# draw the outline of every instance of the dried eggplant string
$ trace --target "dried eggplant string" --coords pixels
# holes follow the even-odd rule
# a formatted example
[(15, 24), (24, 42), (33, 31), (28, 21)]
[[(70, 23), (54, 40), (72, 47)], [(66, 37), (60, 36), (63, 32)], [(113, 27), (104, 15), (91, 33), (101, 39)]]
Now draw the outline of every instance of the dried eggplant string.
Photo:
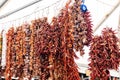
[(91, 72), (91, 80), (97, 79), (100, 80), (108, 80), (109, 76), (110, 76), (109, 69), (113, 69), (117, 70), (119, 66), (120, 59), (120, 55), (119, 48), (117, 44), (118, 40), (116, 36), (115, 37), (115, 32), (110, 28), (104, 28), (102, 32), (102, 35), (100, 36), (95, 36), (92, 41), (90, 49), (90, 59), (91, 63), (89, 64)]

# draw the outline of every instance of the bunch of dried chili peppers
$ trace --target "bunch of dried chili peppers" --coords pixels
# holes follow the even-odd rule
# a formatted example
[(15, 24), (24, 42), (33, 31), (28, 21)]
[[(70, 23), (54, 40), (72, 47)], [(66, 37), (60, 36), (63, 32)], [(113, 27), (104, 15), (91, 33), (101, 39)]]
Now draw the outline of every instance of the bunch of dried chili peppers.
[(120, 55), (119, 48), (117, 44), (118, 43), (118, 39), (115, 35), (115, 32), (110, 28), (104, 28), (102, 32), (102, 35), (100, 36), (95, 36), (92, 41), (90, 49), (90, 54), (89, 52), (90, 58), (91, 63), (89, 64), (91, 72), (91, 80), (108, 80), (109, 76), (110, 76), (109, 69), (113, 69), (117, 70), (119, 65), (120, 59)]
[(7, 34), (7, 49), (6, 53), (7, 51), (6, 56), (6, 65), (5, 76), (6, 80), (10, 80), (12, 76), (12, 73), (10, 73), (14, 71), (14, 69), (10, 66), (15, 65), (15, 60), (12, 59), (15, 57), (14, 52), (14, 28), (12, 28), (14, 27), (10, 28)]
[(2, 46), (3, 42), (2, 44), (3, 40), (3, 30), (0, 35), (0, 78), (1, 80), (2, 72), (2, 68), (1, 64), (2, 60)]
[(82, 56), (84, 53), (83, 49), (84, 45), (89, 45), (90, 42), (92, 38), (92, 25), (89, 17), (89, 12), (83, 13), (80, 10), (81, 1), (79, 0), (75, 0), (75, 3), (71, 6), (70, 7), (71, 1), (72, 0), (69, 0), (66, 5), (65, 8), (62, 9), (57, 17), (53, 17), (52, 22), (48, 24), (48, 21), (46, 17), (38, 19), (31, 21), (32, 25), (27, 24), (27, 23), (21, 26), (19, 26), (15, 31), (14, 28), (9, 29), (8, 33), (7, 34), (7, 55), (6, 60), (7, 58), (6, 67), (6, 80), (11, 80), (13, 76), (14, 77), (19, 77), (19, 80), (29, 80), (34, 77), (35, 78), (39, 80), (80, 80), (80, 78), (78, 72), (76, 63), (74, 62), (74, 58), (78, 58), (77, 57), (73, 49), (75, 48), (78, 52), (79, 50)]
[(15, 57), (16, 55), (15, 61), (16, 59), (16, 66), (15, 64), (16, 70), (15, 74), (16, 72), (16, 76), (13, 77), (19, 77), (21, 80), (22, 75), (24, 62), (23, 61), (23, 51), (24, 45), (23, 47), (23, 42), (24, 36), (23, 38), (24, 34), (22, 26), (19, 26), (15, 31), (15, 35), (14, 33), (15, 37), (15, 50), (16, 54)]
[(75, 0), (75, 2), (71, 8), (72, 12), (72, 18), (74, 25), (74, 33), (73, 31), (74, 35), (74, 47), (76, 51), (80, 51), (80, 53), (81, 57), (84, 53), (83, 47), (86, 45), (88, 46), (89, 45), (91, 40), (92, 40), (92, 25), (90, 16), (89, 11), (83, 13), (80, 9), (81, 1), (82, 0)]

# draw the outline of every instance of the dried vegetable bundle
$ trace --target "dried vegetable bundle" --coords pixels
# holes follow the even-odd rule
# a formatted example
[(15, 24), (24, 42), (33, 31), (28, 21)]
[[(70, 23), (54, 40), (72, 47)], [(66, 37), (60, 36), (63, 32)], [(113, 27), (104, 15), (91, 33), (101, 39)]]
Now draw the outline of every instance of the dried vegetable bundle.
[[(37, 72), (39, 74), (40, 78), (40, 80), (46, 80), (50, 77), (49, 68), (48, 69), (49, 63), (49, 55), (50, 53), (48, 47), (49, 49), (48, 45), (50, 45), (48, 43), (50, 39), (50, 38), (49, 34), (50, 36), (49, 32), (48, 34), (50, 26), (47, 21), (47, 18), (45, 18), (41, 19), (41, 22), (39, 22), (40, 24), (35, 24), (37, 25), (36, 28), (37, 29), (35, 33), (36, 37), (35, 35), (35, 47), (34, 45), (35, 49), (35, 55), (38, 56), (37, 59), (36, 65), (38, 65), (34, 67), (36, 71), (35, 74)], [(40, 71), (37, 71), (37, 67), (39, 70)], [(39, 65), (37, 64), (39, 61)], [(37, 23), (37, 21), (35, 22)]]
[(14, 30), (12, 38), (12, 39), (11, 43), (12, 41), (11, 48), (11, 55), (10, 53), (11, 57), (10, 60), (11, 58), (11, 67), (10, 68), (11, 72), (10, 73), (12, 77), (16, 77), (17, 69), (16, 71), (17, 67), (17, 63), (16, 65), (17, 57), (16, 55), (18, 50), (19, 50), (18, 45), (18, 41), (16, 35), (17, 37), (17, 31)]
[(24, 65), (23, 60), (23, 46), (24, 48), (23, 43), (23, 33), (24, 35), (22, 26), (20, 26), (16, 29), (15, 34), (15, 45), (16, 59), (15, 57), (16, 63), (15, 68), (17, 68), (15, 72), (16, 74), (17, 75), (13, 77), (20, 77), (18, 78), (22, 77), (23, 67), (23, 63)]
[(18, 27), (15, 31), (14, 28), (12, 28), (8, 31), (7, 36), (7, 52), (6, 57), (7, 55), (6, 59), (7, 63), (6, 61), (6, 72), (5, 77), (6, 75), (6, 80), (11, 80), (13, 76), (14, 77), (21, 77), (21, 73), (23, 68), (22, 69), (23, 63), (23, 58), (22, 60), (23, 54), (22, 56), (23, 50), (23, 45), (22, 47), (23, 41), (22, 43), (23, 33), (21, 25), (20, 27)]
[(92, 29), (93, 24), (92, 23), (90, 13), (91, 12), (87, 11), (86, 12), (82, 14), (82, 15), (84, 19), (86, 24), (84, 25), (87, 27), (87, 31), (86, 36), (87, 34), (87, 40), (86, 38), (87, 42), (86, 40), (85, 45), (89, 45), (91, 43), (93, 30)]
[(1, 80), (2, 72), (2, 68), (1, 64), (2, 58), (2, 49), (3, 37), (3, 30), (0, 35), (0, 78)]
[(24, 58), (23, 63), (24, 63), (22, 77), (24, 78), (22, 79), (26, 79), (29, 80), (31, 76), (30, 67), (30, 58), (31, 46), (31, 42), (30, 44), (31, 38), (31, 32), (32, 34), (30, 27), (30, 25), (28, 24), (24, 24), (23, 27), (24, 34), (23, 35), (23, 48), (24, 46), (23, 51), (23, 60)]
[(110, 28), (105, 28), (104, 30), (103, 28), (102, 35), (100, 36), (95, 36), (92, 41), (90, 49), (90, 59), (91, 63), (89, 64), (91, 72), (91, 80), (108, 80), (109, 76), (110, 76), (109, 71), (109, 69), (113, 69), (117, 70), (119, 65), (120, 59), (120, 55), (119, 48), (117, 44), (118, 40), (116, 36), (115, 37), (115, 32)]
[(32, 22), (31, 31), (32, 29), (32, 33), (31, 36), (32, 34), (31, 39), (31, 50), (32, 48), (31, 53), (30, 58), (31, 56), (30, 60), (32, 64), (31, 66), (32, 72), (32, 77), (36, 78), (34, 79), (39, 79), (41, 74), (41, 70), (40, 66), (41, 66), (40, 60), (40, 56), (38, 51), (38, 47), (40, 46), (39, 42), (41, 41), (37, 39), (39, 38), (38, 35), (38, 31), (39, 31), (41, 26), (43, 25), (41, 24), (44, 24), (42, 20), (40, 19), (36, 19), (38, 20), (33, 20)]
[(11, 77), (19, 77), (19, 80), (29, 80), (33, 77), (39, 80), (80, 80), (77, 68), (77, 66), (74, 61), (74, 58), (78, 58), (73, 50), (74, 47), (77, 51), (80, 50), (81, 55), (85, 53), (84, 52), (83, 49), (84, 45), (88, 45), (91, 40), (92, 28), (91, 30), (92, 25), (90, 21), (89, 14), (88, 12), (84, 13), (84, 14), (81, 12), (79, 7), (82, 1), (76, 0), (75, 1), (74, 5), (70, 6), (71, 0), (69, 0), (66, 5), (60, 12), (60, 13), (57, 17), (53, 17), (52, 22), (49, 24), (46, 17), (31, 21), (32, 25), (26, 24), (19, 26), (14, 32), (14, 28), (12, 28), (8, 31), (7, 36), (7, 51), (6, 76), (6, 80), (11, 80)]
[(74, 35), (74, 47), (76, 51), (80, 51), (80, 55), (83, 55), (84, 53), (83, 47), (86, 45), (88, 46), (89, 45), (91, 40), (92, 40), (92, 26), (89, 12), (88, 11), (83, 13), (83, 11), (82, 13), (80, 9), (81, 1), (82, 0), (75, 0), (75, 2), (73, 6), (71, 7), (73, 20), (74, 26), (74, 33), (73, 31)]
[(0, 35), (0, 66), (1, 66), (2, 54), (2, 48), (3, 36), (2, 37), (3, 32), (3, 30)]
[(13, 67), (12, 69), (11, 66), (16, 64), (14, 64), (15, 62), (16, 61), (12, 60), (12, 56), (15, 56), (12, 54), (14, 54), (13, 50), (14, 52), (14, 45), (13, 47), (14, 43), (14, 28), (12, 28), (14, 27), (10, 28), (7, 34), (7, 48), (6, 59), (7, 63), (6, 61), (6, 67), (5, 74), (6, 80), (11, 80), (12, 75), (11, 72), (12, 71), (14, 71)]
[(75, 54), (73, 50), (73, 41), (72, 26), (71, 15), (68, 11), (68, 8), (67, 8), (69, 4), (67, 4), (65, 9), (62, 10), (58, 18), (54, 17), (50, 26), (49, 23), (48, 25), (47, 18), (39, 19), (40, 23), (39, 25), (37, 24), (36, 30), (37, 28), (35, 35), (38, 37), (35, 37), (35, 49), (36, 55), (40, 56), (40, 67), (39, 71), (40, 77), (41, 80), (47, 80), (45, 79), (52, 80), (74, 80), (74, 79), (78, 80), (80, 79), (78, 74), (77, 67), (74, 61)]

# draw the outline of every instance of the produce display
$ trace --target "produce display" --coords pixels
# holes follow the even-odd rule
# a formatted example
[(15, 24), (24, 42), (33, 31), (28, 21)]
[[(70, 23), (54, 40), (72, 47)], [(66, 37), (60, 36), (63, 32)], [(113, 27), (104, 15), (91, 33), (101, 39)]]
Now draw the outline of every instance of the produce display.
[[(78, 71), (78, 67), (74, 60), (78, 58), (78, 57), (75, 52), (79, 51), (81, 57), (85, 54), (84, 51), (84, 46), (90, 46), (89, 59), (90, 63), (89, 64), (90, 76), (90, 80), (108, 80), (110, 76), (110, 74), (109, 70), (112, 69), (117, 70), (119, 66), (120, 60), (120, 53), (118, 45), (118, 41), (119, 41), (115, 34), (115, 31), (112, 30), (112, 28), (104, 28), (102, 32), (102, 35), (98, 36), (94, 36), (92, 35), (93, 31), (92, 29), (93, 25), (91, 22), (91, 18), (90, 13), (87, 9), (86, 5), (84, 4), (84, 0), (68, 0), (68, 1), (65, 6), (65, 7), (62, 8), (57, 16), (53, 17), (51, 22), (49, 24), (48, 17), (44, 17), (33, 20), (30, 23), (26, 22), (19, 26), (15, 28), (14, 26), (10, 27), (6, 34), (6, 64), (5, 69), (3, 73), (1, 64), (2, 56), (3, 36), (3, 32), (1, 32), (0, 37), (0, 80), (1, 80), (1, 75), (5, 77), (5, 80), (13, 80), (11, 79), (15, 78), (18, 80), (32, 80), (33, 78), (36, 80), (82, 80)], [(4, 75), (3, 74), (5, 71)]]
[(6, 80), (10, 80), (14, 71), (16, 70), (12, 68), (16, 65), (15, 62), (16, 60), (13, 58), (16, 57), (15, 54), (14, 39), (14, 28), (12, 28), (14, 27), (10, 28), (7, 34), (7, 46), (6, 59), (6, 67), (5, 74)]
[(118, 44), (118, 39), (115, 35), (115, 32), (110, 28), (104, 28), (102, 32), (102, 35), (100, 36), (95, 36), (92, 41), (90, 49), (90, 61), (91, 61), (89, 65), (90, 67), (91, 73), (90, 77), (91, 75), (91, 80), (108, 80), (110, 75), (109, 69), (113, 69), (117, 70), (119, 66), (120, 58), (120, 54)]
[[(41, 18), (31, 21), (31, 24), (26, 23), (16, 28), (10, 28), (7, 34), (7, 51), (5, 76), (6, 80), (11, 80), (13, 76), (14, 77), (17, 78), (20, 80), (30, 80), (33, 78), (40, 80), (80, 80), (80, 79), (76, 63), (75, 64), (74, 58), (78, 58), (77, 57), (73, 49), (74, 49), (74, 43), (75, 39), (74, 37), (75, 35), (73, 34), (74, 32), (75, 23), (74, 18), (72, 15), (78, 13), (73, 12), (72, 6), (73, 7), (76, 5), (71, 5), (70, 7), (71, 1), (72, 0), (69, 0), (66, 4), (64, 8), (62, 9), (57, 17), (53, 17), (51, 23), (48, 23), (48, 21), (47, 17)], [(83, 14), (79, 14), (79, 16), (85, 17), (83, 15)], [(80, 12), (80, 6), (78, 9), (79, 9)]]
[(91, 40), (92, 40), (92, 25), (89, 12), (87, 11), (83, 13), (80, 8), (81, 2), (81, 0), (75, 0), (75, 2), (71, 8), (72, 12), (71, 15), (72, 13), (72, 17), (74, 25), (74, 32), (73, 30), (74, 36), (74, 47), (76, 51), (80, 51), (80, 52), (81, 57), (84, 53), (83, 47), (86, 45), (88, 46), (89, 45)]

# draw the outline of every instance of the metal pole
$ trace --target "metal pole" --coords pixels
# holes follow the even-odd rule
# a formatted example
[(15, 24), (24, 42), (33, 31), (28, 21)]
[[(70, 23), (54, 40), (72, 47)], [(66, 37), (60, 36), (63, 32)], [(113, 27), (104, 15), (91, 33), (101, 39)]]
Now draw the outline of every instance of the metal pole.
[(24, 9), (25, 8), (26, 8), (32, 5), (41, 1), (43, 0), (36, 0), (24, 6), (12, 11), (1, 16), (0, 15), (0, 19), (4, 18), (12, 14)]
[(120, 4), (120, 0), (113, 9), (105, 16), (102, 20), (96, 27), (93, 32), (94, 32), (106, 21), (109, 17), (117, 8), (117, 6), (118, 8)]
[(8, 0), (4, 0), (0, 5), (0, 9), (1, 8)]

